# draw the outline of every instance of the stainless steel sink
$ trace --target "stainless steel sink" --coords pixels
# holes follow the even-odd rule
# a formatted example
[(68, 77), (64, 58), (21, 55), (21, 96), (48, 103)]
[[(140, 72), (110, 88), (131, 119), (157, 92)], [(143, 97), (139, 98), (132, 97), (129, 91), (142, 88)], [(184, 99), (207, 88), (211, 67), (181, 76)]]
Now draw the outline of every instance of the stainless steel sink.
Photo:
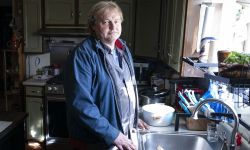
[(162, 148), (165, 150), (212, 150), (220, 149), (221, 145), (219, 142), (213, 143), (209, 143), (204, 136), (205, 135), (185, 134), (178, 134), (150, 133), (145, 133), (147, 134), (142, 134), (140, 137), (140, 144), (141, 150), (157, 150), (161, 148)]

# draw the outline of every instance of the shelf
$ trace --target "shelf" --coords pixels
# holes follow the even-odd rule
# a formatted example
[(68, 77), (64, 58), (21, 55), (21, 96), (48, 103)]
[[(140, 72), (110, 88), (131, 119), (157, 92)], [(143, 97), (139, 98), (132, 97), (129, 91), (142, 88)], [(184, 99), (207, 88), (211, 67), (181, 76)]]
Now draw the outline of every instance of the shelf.
[(7, 90), (6, 93), (7, 95), (11, 95), (14, 94), (12, 95), (16, 94), (20, 94), (20, 89), (14, 89), (10, 90)]
[(19, 75), (19, 72), (6, 72), (7, 75)]
[(12, 110), (12, 104), (21, 104), (22, 100), (21, 101), (22, 97), (21, 94), (22, 92), (20, 84), (23, 79), (24, 75), (24, 69), (23, 71), (24, 61), (24, 56), (22, 52), (22, 46), (19, 47), (19, 48), (15, 50), (13, 49), (2, 49), (2, 51), (1, 55), (3, 55), (3, 60), (1, 60), (1, 61), (3, 65), (3, 72), (2, 70), (3, 76), (3, 90), (5, 110), (6, 111)]
[(47, 36), (55, 36), (59, 37), (66, 36), (84, 37), (88, 36), (89, 35), (91, 34), (87, 31), (89, 30), (85, 28), (73, 28), (75, 29), (69, 28), (44, 28), (38, 31), (40, 35)]
[(199, 58), (195, 57), (183, 57), (182, 60), (192, 66), (200, 68), (214, 67), (218, 67), (218, 64), (216, 63), (205, 63), (199, 62)]
[(2, 50), (5, 52), (14, 53), (18, 53), (18, 50), (6, 49)]

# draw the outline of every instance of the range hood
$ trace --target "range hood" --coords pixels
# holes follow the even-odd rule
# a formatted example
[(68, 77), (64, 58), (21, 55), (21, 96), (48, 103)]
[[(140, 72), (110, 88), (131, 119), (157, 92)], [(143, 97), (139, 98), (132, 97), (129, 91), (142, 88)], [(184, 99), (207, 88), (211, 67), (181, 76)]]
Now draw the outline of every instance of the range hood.
[(43, 36), (47, 36), (60, 37), (66, 37), (64, 36), (69, 37), (67, 36), (73, 37), (71, 36), (78, 37), (85, 37), (91, 34), (89, 33), (87, 28), (43, 28), (39, 30), (38, 33)]

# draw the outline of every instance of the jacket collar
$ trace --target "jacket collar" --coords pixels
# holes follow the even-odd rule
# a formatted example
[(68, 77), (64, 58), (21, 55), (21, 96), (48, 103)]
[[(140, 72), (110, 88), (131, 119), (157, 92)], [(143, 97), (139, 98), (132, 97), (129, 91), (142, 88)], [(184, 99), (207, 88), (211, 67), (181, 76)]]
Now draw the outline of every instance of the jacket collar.
[[(117, 39), (115, 42), (115, 46), (121, 50), (125, 50), (125, 42), (120, 39)], [(103, 43), (101, 43), (101, 41), (93, 37), (95, 41), (95, 46), (99, 49), (103, 49), (101, 50), (107, 49), (105, 48)]]

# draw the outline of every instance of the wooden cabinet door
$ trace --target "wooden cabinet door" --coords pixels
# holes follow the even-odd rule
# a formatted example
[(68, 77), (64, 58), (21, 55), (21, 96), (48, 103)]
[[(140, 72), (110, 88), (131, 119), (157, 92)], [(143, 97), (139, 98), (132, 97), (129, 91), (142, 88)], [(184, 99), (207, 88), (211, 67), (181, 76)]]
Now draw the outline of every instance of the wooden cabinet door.
[(25, 0), (23, 1), (24, 11), (23, 15), (24, 19), (24, 41), (25, 43), (24, 48), (24, 52), (39, 53), (43, 52), (42, 51), (42, 37), (37, 33), (39, 29), (41, 29), (42, 24), (41, 23), (41, 1), (39, 0)]
[(78, 14), (79, 18), (79, 24), (85, 26), (87, 25), (88, 14), (90, 9), (93, 5), (99, 1), (101, 0), (79, 0), (79, 10)]
[(45, 11), (44, 9), (45, 15), (45, 25), (49, 26), (50, 25), (74, 25), (75, 23), (75, 15), (76, 17), (75, 8), (75, 1), (73, 0), (45, 0), (44, 4), (45, 6)]
[(138, 56), (152, 57), (156, 58), (159, 46), (158, 39), (159, 41), (159, 28), (160, 20), (161, 12), (160, 14), (161, 8), (161, 0), (138, 0), (137, 3), (135, 25), (136, 23), (135, 30), (135, 55)]
[(42, 98), (34, 97), (26, 97), (26, 112), (29, 114), (27, 120), (27, 138), (30, 139), (34, 139), (39, 141), (43, 141), (44, 137), (44, 132), (43, 115), (43, 100)]

